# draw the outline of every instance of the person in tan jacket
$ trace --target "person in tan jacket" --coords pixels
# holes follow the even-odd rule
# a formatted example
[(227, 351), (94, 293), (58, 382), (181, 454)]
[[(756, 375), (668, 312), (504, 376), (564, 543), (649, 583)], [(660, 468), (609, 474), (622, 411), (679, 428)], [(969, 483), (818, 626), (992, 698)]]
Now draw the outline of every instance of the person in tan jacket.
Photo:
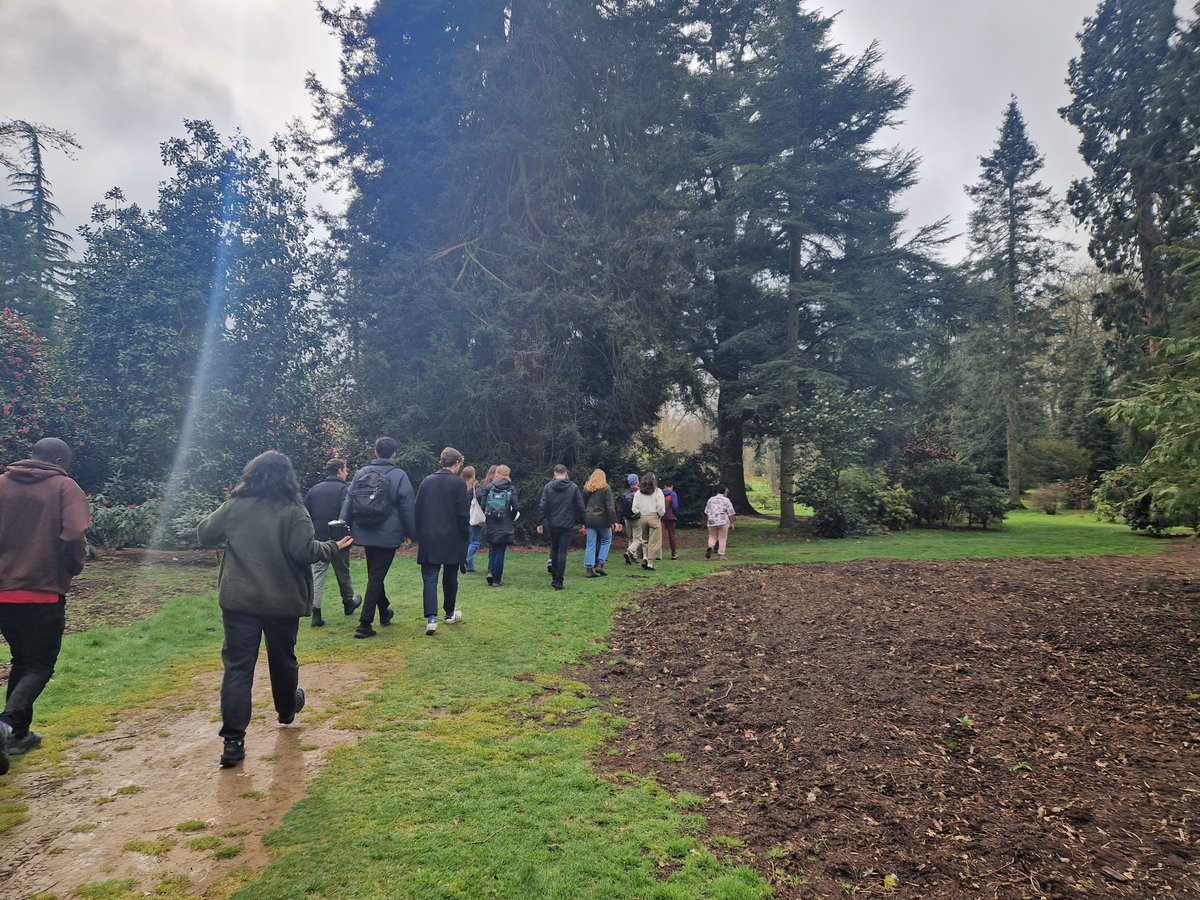
[(0, 631), (10, 647), (11, 661), (5, 707), (0, 716), (0, 775), (8, 771), (10, 757), (37, 747), (42, 737), (31, 730), (34, 703), (51, 680), (60, 651), (65, 624), (66, 596), (74, 576), (82, 570), (86, 548), (85, 534), (91, 516), (85, 493), (66, 473), (73, 455), (66, 442), (49, 436), (33, 445), (31, 458), (12, 463), (0, 478)]

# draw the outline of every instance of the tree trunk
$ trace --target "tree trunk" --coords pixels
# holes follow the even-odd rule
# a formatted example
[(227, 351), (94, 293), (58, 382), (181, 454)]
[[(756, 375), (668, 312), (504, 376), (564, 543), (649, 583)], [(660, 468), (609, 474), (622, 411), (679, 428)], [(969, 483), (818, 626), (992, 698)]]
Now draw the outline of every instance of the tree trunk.
[(758, 514), (749, 501), (745, 483), (743, 421), (741, 414), (729, 409), (731, 396), (737, 393), (723, 382), (718, 384), (717, 421), (717, 437), (720, 477), (729, 490), (729, 497), (739, 515)]
[(1009, 507), (1015, 509), (1022, 508), (1018, 455), (1019, 451), (1017, 437), (1016, 408), (1015, 401), (1011, 393), (1005, 399), (1006, 425), (1006, 463), (1009, 500)]
[[(798, 398), (798, 391), (795, 374), (789, 374), (786, 392), (787, 402), (784, 410), (785, 424), (780, 437), (780, 530), (795, 528), (797, 523), (794, 499), (795, 446), (791, 430), (786, 423), (786, 417), (795, 414)], [(799, 300), (789, 289), (786, 344), (784, 351), (784, 360), (791, 361), (798, 348), (800, 321)], [(800, 236), (793, 227), (790, 235), (789, 288), (797, 284), (801, 275), (801, 243)]]

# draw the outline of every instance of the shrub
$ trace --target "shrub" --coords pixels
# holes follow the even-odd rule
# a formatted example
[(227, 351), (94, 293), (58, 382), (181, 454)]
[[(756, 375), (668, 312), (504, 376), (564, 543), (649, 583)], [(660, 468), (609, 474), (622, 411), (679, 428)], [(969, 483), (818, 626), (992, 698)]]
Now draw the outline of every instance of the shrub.
[(1177, 526), (1188, 526), (1195, 530), (1200, 522), (1200, 497), (1194, 488), (1184, 489), (1176, 485), (1155, 491), (1155, 482), (1141, 466), (1126, 465), (1103, 474), (1093, 497), (1097, 517), (1109, 521), (1122, 521), (1132, 529), (1157, 534)]
[(1060, 482), (1054, 482), (1042, 485), (1038, 488), (1029, 492), (1030, 499), (1036, 507), (1048, 515), (1056, 514), (1060, 506), (1068, 501), (1069, 497), (1066, 485)]
[(889, 483), (883, 471), (879, 469), (852, 468), (842, 472), (835, 485), (819, 483), (813, 478), (803, 480), (798, 489), (797, 498), (813, 507), (812, 532), (824, 537), (838, 538), (859, 534), (876, 534), (907, 527), (913, 516), (908, 491), (901, 486)]
[(940, 460), (909, 470), (905, 477), (905, 485), (911, 492), (913, 513), (921, 524), (948, 527), (965, 518), (969, 525), (979, 524), (985, 528), (992, 521), (1002, 520), (1007, 510), (1007, 493), (991, 484), (986, 477), (965, 464), (949, 460)]
[(160, 503), (156, 500), (149, 500), (140, 504), (114, 502), (101, 493), (89, 498), (91, 521), (88, 530), (88, 539), (90, 543), (112, 549), (119, 549), (127, 547), (145, 547), (152, 539), (159, 519)]
[[(672, 483), (679, 496), (680, 506), (678, 517), (680, 524), (692, 525), (702, 523), (705, 503), (711, 497), (721, 477), (712, 457), (703, 453), (685, 453), (666, 451), (656, 453), (638, 460), (641, 466), (639, 474), (650, 471), (655, 472), (660, 488), (663, 484)], [(618, 473), (609, 472), (610, 482), (619, 497), (625, 490), (624, 478), (627, 472), (623, 471)]]
[(1022, 448), (1021, 459), (1021, 469), (1023, 480), (1030, 484), (1044, 484), (1064, 481), (1087, 475), (1091, 466), (1091, 455), (1072, 440), (1043, 438), (1031, 441)]

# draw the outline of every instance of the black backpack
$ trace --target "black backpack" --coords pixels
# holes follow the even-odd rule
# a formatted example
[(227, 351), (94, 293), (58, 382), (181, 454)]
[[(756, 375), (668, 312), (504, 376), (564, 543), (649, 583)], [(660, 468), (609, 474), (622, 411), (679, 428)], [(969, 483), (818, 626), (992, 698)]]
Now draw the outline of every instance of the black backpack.
[(622, 498), (622, 518), (630, 521), (639, 519), (641, 516), (633, 511), (633, 502), (637, 492), (633, 490), (629, 490)]
[(372, 466), (364, 469), (354, 481), (350, 491), (350, 506), (352, 522), (368, 527), (385, 523), (393, 508), (391, 484), (383, 467)]

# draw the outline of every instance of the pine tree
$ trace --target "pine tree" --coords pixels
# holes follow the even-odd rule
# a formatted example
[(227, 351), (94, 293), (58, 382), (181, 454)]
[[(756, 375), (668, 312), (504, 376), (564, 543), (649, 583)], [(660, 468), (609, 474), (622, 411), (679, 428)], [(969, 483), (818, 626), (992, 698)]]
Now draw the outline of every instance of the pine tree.
[(1019, 506), (1021, 490), (1019, 448), (1028, 433), (1020, 415), (1024, 400), (1036, 389), (1037, 379), (1031, 365), (1039, 340), (1044, 309), (1037, 301), (1057, 267), (1060, 244), (1047, 236), (1059, 222), (1059, 208), (1049, 188), (1035, 178), (1043, 166), (1043, 158), (1029, 138), (1017, 101), (1013, 97), (1005, 110), (997, 144), (991, 153), (981, 158), (981, 178), (966, 191), (976, 205), (970, 216), (970, 246), (974, 273), (979, 280), (984, 304), (973, 317), (972, 326), (982, 334), (985, 348), (974, 360), (994, 387), (981, 396), (966, 399), (983, 416), (988, 409), (1002, 410), (1005, 468), (1010, 505)]
[(48, 332), (63, 301), (69, 267), (70, 238), (54, 226), (62, 211), (53, 201), (53, 194), (46, 170), (45, 155), (48, 149), (56, 149), (70, 155), (81, 146), (71, 133), (21, 120), (0, 122), (0, 146), (15, 144), (19, 147), (19, 162), (0, 154), (0, 166), (11, 169), (7, 180), (18, 198), (5, 213), (4, 249), (15, 251), (4, 266), (8, 270), (0, 284), (4, 291), (4, 302), (32, 320), (39, 331)]

